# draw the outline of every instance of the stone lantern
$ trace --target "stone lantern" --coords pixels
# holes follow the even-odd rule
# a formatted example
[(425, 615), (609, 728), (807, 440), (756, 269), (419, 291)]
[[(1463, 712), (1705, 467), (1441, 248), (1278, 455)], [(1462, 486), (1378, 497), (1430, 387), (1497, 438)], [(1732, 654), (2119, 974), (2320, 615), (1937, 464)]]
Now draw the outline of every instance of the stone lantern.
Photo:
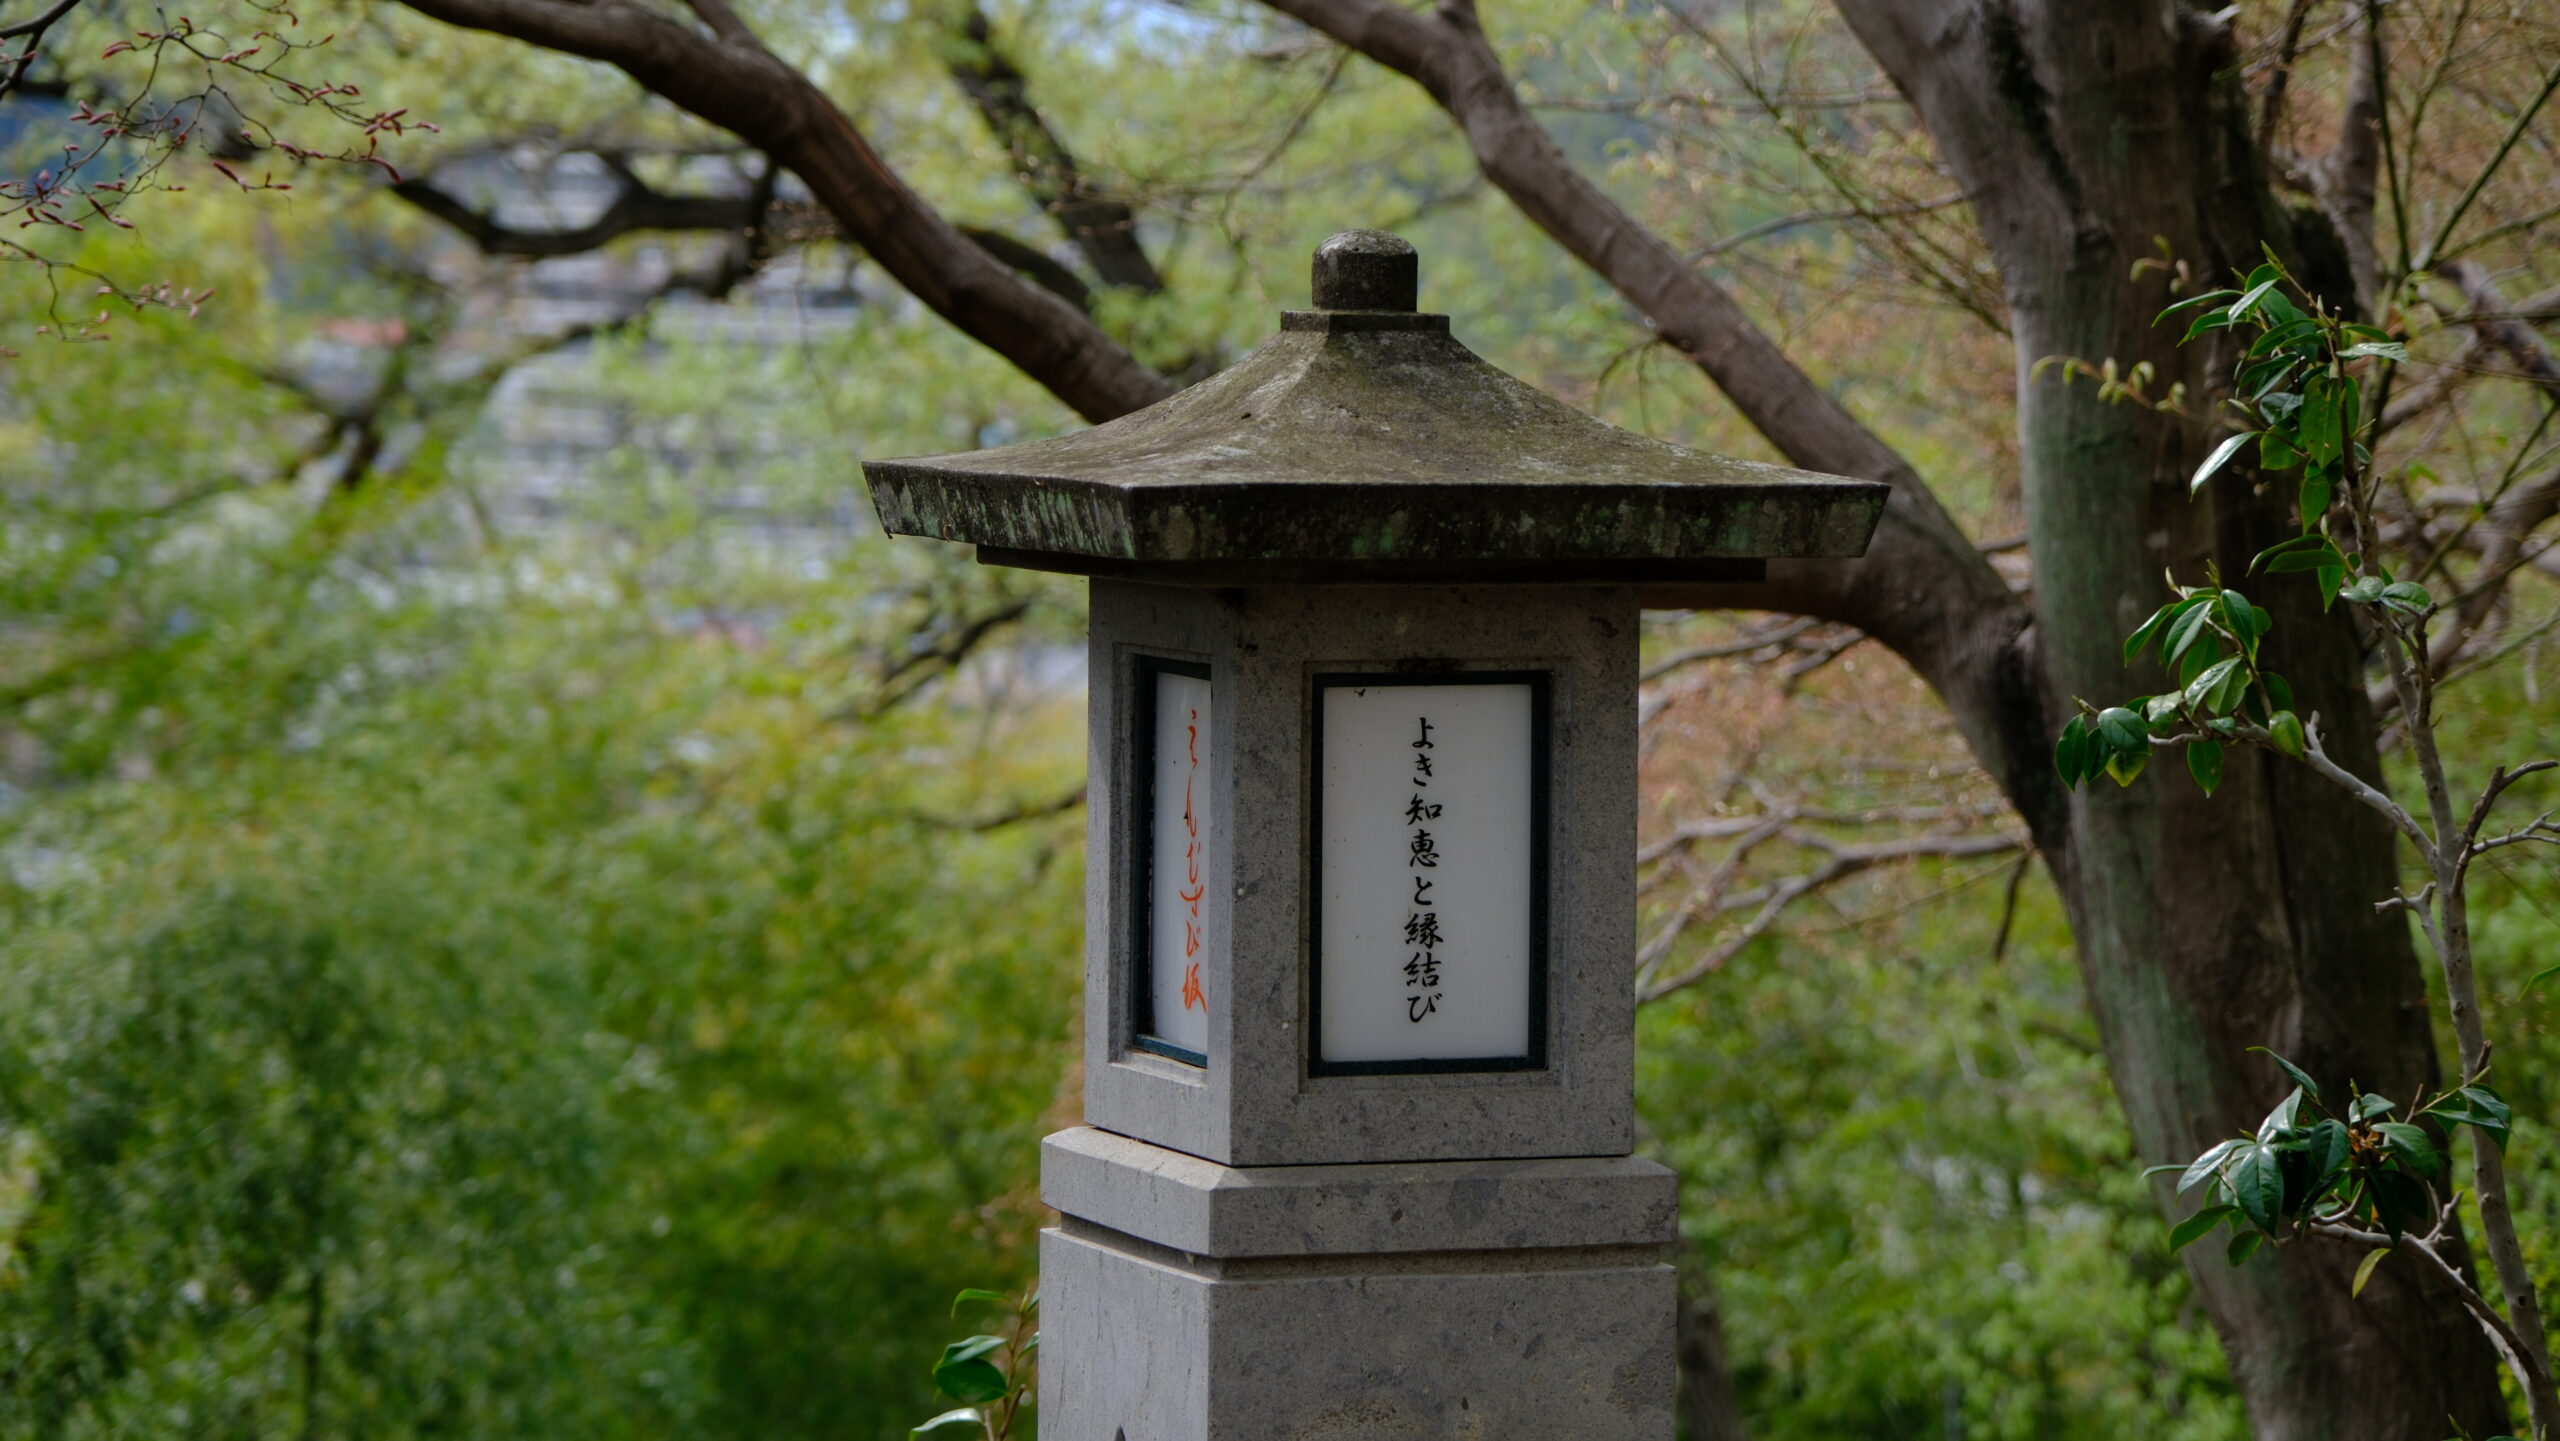
[(1085, 1125), (1047, 1138), (1041, 1184), (1061, 1221), (1042, 1238), (1041, 1430), (1052, 1441), (1441, 1437), (1514, 1441), (1667, 1441), (1673, 1432), (1675, 1178), (1631, 1152), (1638, 616), (1646, 587), (1757, 577), (1767, 558), (1860, 555), (1885, 504), (1886, 486), (1707, 455), (1604, 425), (1493, 368), (1450, 336), (1447, 316), (1418, 312), (1415, 252), (1392, 235), (1354, 230), (1318, 248), (1310, 309), (1232, 368), (1140, 413), (1053, 440), (864, 467), (886, 530), (975, 544), (981, 561), (1091, 578)]

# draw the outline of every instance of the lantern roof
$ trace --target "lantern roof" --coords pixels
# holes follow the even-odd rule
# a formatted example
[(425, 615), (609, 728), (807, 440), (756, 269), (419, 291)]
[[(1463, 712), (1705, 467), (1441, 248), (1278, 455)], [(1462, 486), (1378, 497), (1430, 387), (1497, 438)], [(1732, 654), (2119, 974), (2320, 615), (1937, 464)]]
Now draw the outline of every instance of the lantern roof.
[(1448, 316), (1417, 312), (1418, 266), (1412, 246), (1380, 231), (1350, 231), (1327, 240), (1313, 258), (1315, 310), (1284, 312), (1280, 332), (1232, 367), (1161, 402), (1104, 424), (1051, 439), (945, 456), (866, 462), (863, 467), (885, 530), (975, 544), (987, 562), (1176, 583), (1567, 581), (1628, 583), (1752, 578), (1769, 557), (1851, 557), (1863, 552), (1889, 495), (1883, 484), (1729, 458), (1649, 438), (1596, 420), (1497, 369), (1450, 336)]

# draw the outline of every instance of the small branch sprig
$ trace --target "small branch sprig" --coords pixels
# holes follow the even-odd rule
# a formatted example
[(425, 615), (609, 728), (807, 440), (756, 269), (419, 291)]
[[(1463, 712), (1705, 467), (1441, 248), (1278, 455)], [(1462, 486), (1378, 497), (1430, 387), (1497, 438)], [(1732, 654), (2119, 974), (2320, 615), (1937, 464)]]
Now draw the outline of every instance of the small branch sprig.
[(1008, 1441), (1034, 1390), (1033, 1354), (1040, 1342), (1033, 1324), (1039, 1296), (1036, 1289), (1017, 1298), (1000, 1292), (970, 1287), (958, 1293), (951, 1309), (955, 1318), (963, 1306), (983, 1304), (998, 1308), (1008, 1318), (1003, 1335), (979, 1334), (947, 1345), (931, 1372), (937, 1391), (963, 1405), (934, 1416), (909, 1432), (911, 1439), (958, 1433), (964, 1428), (980, 1433), (988, 1441)]
[[(2161, 319), (2193, 310), (2186, 341), (2229, 329), (2255, 331), (2236, 366), (2231, 406), (2249, 427), (2220, 441), (2192, 475), (2192, 496), (2253, 443), (2261, 479), (2297, 470), (2293, 500), (2300, 532), (2252, 558), (2250, 574), (2310, 576), (2327, 611), (2343, 600), (2362, 613), (2387, 672), (2425, 804), (2413, 809), (2331, 757), (2316, 716), (2297, 715), (2291, 686), (2261, 663), (2273, 618), (2209, 569), (2204, 586), (2182, 586), (2125, 641), (2128, 666), (2156, 649), (2176, 688), (2102, 709), (2084, 702), (2056, 741), (2056, 769), (2073, 790), (2102, 774), (2130, 786), (2158, 747), (2182, 748), (2191, 775), (2209, 795), (2220, 783), (2226, 746), (2253, 745), (2301, 762), (2384, 818), (2415, 852), (2427, 873), (2423, 885), (2379, 900), (2378, 909), (2414, 916), (2440, 966), (2465, 1084), (2396, 1116), (2394, 1103), (2352, 1088), (2347, 1113), (2305, 1122), (2301, 1108), (2321, 1109), (2319, 1088), (2299, 1066), (2275, 1057), (2297, 1088), (2251, 1135), (2220, 1143), (2181, 1168), (2180, 1194), (2211, 1183), (2210, 1203), (2172, 1228), (2173, 1249), (2229, 1224), (2228, 1260), (2239, 1266), (2268, 1241), (2316, 1235), (2370, 1246), (2351, 1288), (2359, 1294), (2383, 1255), (2408, 1249), (2453, 1289), (2499, 1351), (2527, 1402), (2535, 1437), (2560, 1437), (2560, 1406), (2533, 1277), (2515, 1228), (2503, 1164), (2513, 1115), (2486, 1080), (2489, 1053), (2472, 954), (2466, 885), (2474, 859), (2507, 846), (2560, 843), (2553, 811), (2499, 834), (2487, 831), (2493, 807), (2517, 780), (2555, 767), (2547, 760), (2497, 769), (2466, 815), (2457, 811), (2437, 741), (2432, 704), (2440, 682), (2427, 630), (2439, 607), (2424, 585), (2395, 577), (2381, 559), (2375, 515), (2378, 487), (2363, 380), (2373, 374), (2378, 394), (2407, 350), (2385, 331), (2339, 318), (2296, 286), (2272, 255), (2240, 285), (2173, 305)], [(2474, 1127), (2472, 1196), (2504, 1306), (2491, 1302), (2444, 1253), (2461, 1197), (2435, 1185), (2447, 1167), (2423, 1123)]]

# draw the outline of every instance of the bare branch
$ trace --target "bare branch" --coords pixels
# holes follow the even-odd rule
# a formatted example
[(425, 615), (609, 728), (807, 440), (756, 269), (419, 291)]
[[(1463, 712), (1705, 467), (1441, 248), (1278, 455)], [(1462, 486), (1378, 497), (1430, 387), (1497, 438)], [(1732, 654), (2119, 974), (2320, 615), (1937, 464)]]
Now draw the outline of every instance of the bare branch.
[(761, 149), (798, 175), (846, 234), (922, 302), (963, 332), (1001, 354), (1090, 420), (1110, 419), (1163, 398), (1174, 389), (1069, 303), (999, 264), (918, 196), (869, 145), (844, 111), (810, 79), (746, 35), (705, 35), (630, 0), (407, 0), (421, 14), (615, 65), (653, 93)]
[(1945, 698), (1976, 754), (2034, 825), (2059, 831), (2064, 803), (2040, 746), (2023, 743), (2001, 717), (2043, 711), (2040, 699), (2018, 693), (2037, 672), (2014, 654), (2030, 628), (2026, 608), (1957, 526), (1908, 461), (1857, 419), (1687, 259), (1574, 167), (1519, 98), (1477, 20), (1471, 0), (1443, 0), (1431, 13), (1412, 13), (1387, 0), (1270, 0), (1271, 4), (1421, 85), (1459, 125), (1485, 174), (1531, 220), (1629, 300), (1665, 340), (1698, 365), (1747, 420), (1790, 461), (1811, 469), (1886, 481), (1895, 491), (1866, 558), (1859, 563), (1776, 561), (1764, 583), (1665, 588), (1647, 593), (1647, 605), (1776, 610), (1840, 621), (1865, 630), (1904, 657)]
[(983, 9), (973, 2), (958, 16), (945, 65), (998, 141), (1008, 149), (1017, 179), (1079, 249), (1105, 284), (1154, 294), (1164, 289), (1162, 276), (1139, 244), (1131, 207), (1098, 191), (1030, 99), (1027, 77), (994, 41), (991, 23)]

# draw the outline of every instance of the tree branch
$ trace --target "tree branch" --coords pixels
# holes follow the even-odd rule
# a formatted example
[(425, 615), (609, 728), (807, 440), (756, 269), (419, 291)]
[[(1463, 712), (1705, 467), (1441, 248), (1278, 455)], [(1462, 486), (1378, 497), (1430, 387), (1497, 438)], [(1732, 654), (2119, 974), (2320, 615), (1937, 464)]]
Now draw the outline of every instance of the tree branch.
[(1007, 148), (1018, 180), (1084, 255), (1105, 284), (1158, 294), (1165, 282), (1138, 242), (1134, 216), (1128, 205), (1095, 191), (1075, 158), (1030, 101), (1027, 77), (993, 39), (992, 26), (983, 9), (973, 2), (957, 17), (945, 65), (999, 142)]
[(1444, 0), (1430, 13), (1408, 12), (1387, 0), (1268, 0), (1273, 6), (1420, 84), (1462, 129), (1484, 173), (1532, 221), (1629, 300), (1667, 342), (1691, 359), (1778, 452), (1802, 467), (1887, 482), (1894, 492), (1867, 556), (1860, 562), (1773, 561), (1763, 583), (1667, 588), (1647, 594), (1648, 605), (1778, 610), (1854, 624), (1901, 654), (1945, 699), (1975, 753), (2041, 835), (2062, 847), (2062, 800), (2045, 757), (2045, 706), (2021, 650), (2030, 643), (2028, 611), (1954, 523), (1908, 461), (1853, 416), (1749, 318), (1738, 303), (1573, 166), (1521, 101), (1482, 30), (1470, 0)]
[(423, 15), (615, 65), (651, 92), (767, 153), (796, 174), (851, 239), (931, 310), (1009, 360), (1091, 421), (1113, 418), (1172, 394), (1172, 384), (1142, 364), (1070, 303), (1006, 269), (922, 200), (869, 145), (847, 115), (814, 83), (735, 25), (710, 36), (630, 0), (405, 0)]

